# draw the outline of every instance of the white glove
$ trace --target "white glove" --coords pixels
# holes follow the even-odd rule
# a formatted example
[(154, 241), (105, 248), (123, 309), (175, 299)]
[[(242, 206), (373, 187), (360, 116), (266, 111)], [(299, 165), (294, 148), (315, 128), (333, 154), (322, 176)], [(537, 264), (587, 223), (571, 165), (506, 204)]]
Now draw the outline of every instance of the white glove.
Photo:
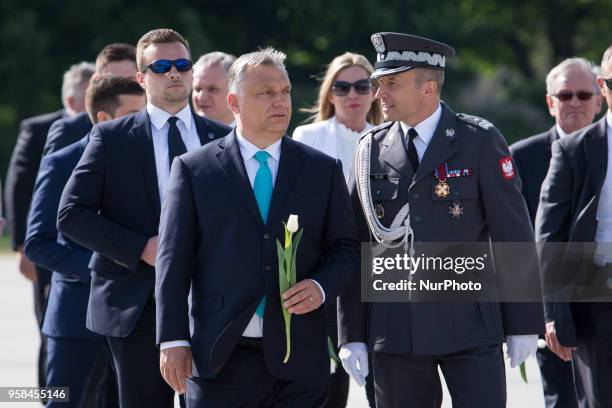
[(507, 354), (510, 359), (510, 366), (513, 368), (519, 365), (523, 362), (530, 356), (536, 354), (538, 343), (538, 337), (537, 333), (532, 335), (511, 335), (506, 337), (507, 349)]
[(365, 343), (357, 342), (352, 342), (341, 345), (338, 355), (342, 363), (344, 369), (355, 381), (360, 386), (364, 386), (366, 382), (366, 378), (369, 372), (368, 363), (368, 353)]

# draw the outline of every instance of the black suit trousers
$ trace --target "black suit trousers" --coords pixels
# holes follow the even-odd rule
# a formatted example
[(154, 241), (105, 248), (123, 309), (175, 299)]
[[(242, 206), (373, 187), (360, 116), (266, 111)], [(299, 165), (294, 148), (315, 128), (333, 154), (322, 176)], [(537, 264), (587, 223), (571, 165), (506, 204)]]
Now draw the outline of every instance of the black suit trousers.
[(496, 345), (481, 346), (455, 353), (437, 356), (414, 356), (407, 354), (394, 354), (379, 352), (372, 352), (373, 368), (377, 408), (429, 408), (441, 406), (443, 392), (438, 372), (439, 366), (447, 384), (454, 408), (506, 408), (506, 398), (505, 369), (500, 345)]
[(187, 408), (232, 408), (236, 407), (249, 408), (324, 408), (326, 403), (328, 394), (328, 382), (327, 378), (319, 380), (283, 380), (275, 378), (270, 374), (266, 366), (262, 350), (248, 346), (238, 345), (233, 351), (217, 377), (210, 379), (195, 377), (187, 380)]
[(164, 380), (161, 375), (159, 365), (159, 351), (156, 344), (155, 335), (155, 304), (149, 300), (134, 330), (126, 337), (107, 337), (116, 370), (120, 404), (121, 408), (173, 408), (174, 391)]
[(607, 408), (612, 407), (612, 336), (608, 337), (579, 338), (577, 344), (577, 350), (573, 353), (572, 366), (573, 366), (578, 404), (579, 408)]

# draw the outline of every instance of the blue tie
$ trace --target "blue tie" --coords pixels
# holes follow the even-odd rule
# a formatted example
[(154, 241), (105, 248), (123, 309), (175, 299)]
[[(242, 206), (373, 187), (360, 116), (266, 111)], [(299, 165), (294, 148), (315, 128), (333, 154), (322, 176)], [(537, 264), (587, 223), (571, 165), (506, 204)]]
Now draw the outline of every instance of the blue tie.
[[(259, 163), (259, 167), (254, 180), (253, 188), (255, 196), (264, 225), (267, 221), (273, 189), (272, 176), (268, 163), (269, 152), (259, 151), (253, 156)], [(266, 298), (264, 295), (256, 310), (256, 314), (261, 318), (263, 318), (266, 302)]]

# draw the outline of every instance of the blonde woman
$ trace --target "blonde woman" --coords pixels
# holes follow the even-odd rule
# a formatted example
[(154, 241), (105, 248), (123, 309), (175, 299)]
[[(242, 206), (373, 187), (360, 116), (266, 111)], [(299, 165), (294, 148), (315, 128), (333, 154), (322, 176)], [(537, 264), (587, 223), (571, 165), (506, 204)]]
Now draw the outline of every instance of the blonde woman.
[(316, 106), (305, 111), (312, 113), (313, 123), (297, 127), (292, 135), (294, 139), (317, 149), (333, 157), (341, 160), (347, 182), (352, 168), (352, 158), (361, 133), (380, 123), (382, 119), (382, 112), (379, 101), (374, 98), (374, 91), (370, 78), (373, 68), (369, 61), (362, 55), (346, 52), (332, 60), (327, 69), (319, 90), (318, 102)]
[[(341, 161), (347, 183), (352, 170), (353, 156), (361, 133), (382, 122), (382, 113), (380, 102), (374, 98), (375, 91), (369, 78), (374, 68), (363, 55), (347, 52), (334, 58), (328, 66), (319, 90), (318, 103), (312, 108), (304, 110), (313, 114), (313, 123), (297, 127), (293, 134), (293, 139), (317, 149)], [(344, 408), (347, 402), (349, 382), (349, 377), (343, 369), (338, 367), (330, 378), (330, 391), (327, 408)], [(328, 331), (337, 349), (337, 330), (336, 299), (326, 305), (326, 312)], [(367, 381), (366, 392), (371, 408), (375, 407), (373, 381)]]

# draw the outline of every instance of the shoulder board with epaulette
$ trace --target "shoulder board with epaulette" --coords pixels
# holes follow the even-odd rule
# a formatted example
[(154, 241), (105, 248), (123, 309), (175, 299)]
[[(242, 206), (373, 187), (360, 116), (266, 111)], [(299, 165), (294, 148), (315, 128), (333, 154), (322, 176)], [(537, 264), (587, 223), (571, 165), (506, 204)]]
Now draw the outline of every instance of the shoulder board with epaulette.
[(388, 121), (390, 122), (385, 122), (374, 127), (362, 133), (360, 137), (360, 140), (364, 137), (369, 134), (373, 134), (377, 132), (386, 128), (388, 128), (395, 122), (393, 121)]
[(461, 120), (469, 125), (477, 126), (486, 131), (490, 130), (490, 129), (496, 127), (492, 123), (487, 120), (480, 117), (463, 113), (456, 114), (457, 119)]

